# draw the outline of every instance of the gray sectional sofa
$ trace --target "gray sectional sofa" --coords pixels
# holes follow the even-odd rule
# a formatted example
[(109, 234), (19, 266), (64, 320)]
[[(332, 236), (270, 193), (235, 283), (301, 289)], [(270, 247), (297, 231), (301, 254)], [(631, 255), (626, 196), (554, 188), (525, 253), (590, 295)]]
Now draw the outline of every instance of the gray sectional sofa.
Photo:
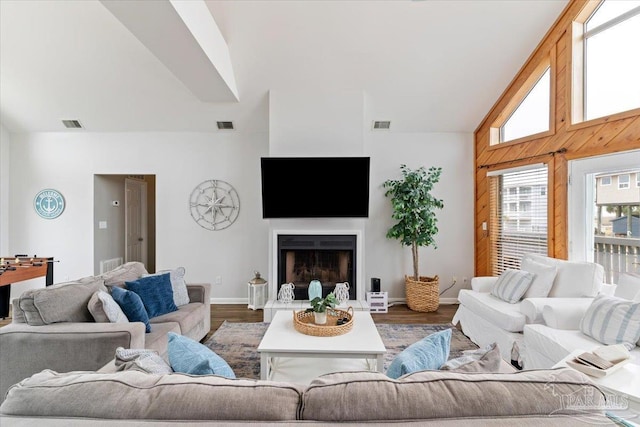
[(105, 286), (123, 286), (125, 281), (134, 280), (147, 273), (142, 263), (127, 263), (117, 269), (99, 276), (93, 276), (43, 289), (46, 298), (31, 293), (13, 302), (13, 323), (0, 328), (0, 402), (10, 386), (44, 369), (65, 372), (83, 370), (90, 371), (98, 370), (113, 359), (116, 347), (133, 348), (144, 348), (156, 350), (162, 357), (167, 355), (167, 332), (173, 332), (187, 336), (199, 342), (210, 330), (210, 284), (187, 284), (190, 303), (179, 307), (177, 311), (150, 319), (151, 333), (145, 333), (145, 326), (142, 322), (119, 323), (96, 323), (82, 307), (85, 301), (97, 288), (106, 290)]
[(116, 425), (120, 426), (147, 425), (228, 425), (253, 422), (262, 425), (287, 423), (293, 425), (305, 423), (353, 425), (366, 422), (370, 425), (394, 422), (405, 424), (433, 425), (532, 426), (613, 425), (604, 415), (605, 395), (582, 374), (567, 368), (555, 370), (526, 371), (511, 373), (467, 373), (448, 371), (423, 371), (409, 374), (395, 381), (378, 372), (344, 372), (319, 376), (308, 387), (291, 383), (180, 374), (156, 375), (132, 370), (116, 372), (73, 372), (60, 374), (47, 370), (34, 375), (11, 388), (0, 408), (0, 422), (2, 426), (41, 426)]

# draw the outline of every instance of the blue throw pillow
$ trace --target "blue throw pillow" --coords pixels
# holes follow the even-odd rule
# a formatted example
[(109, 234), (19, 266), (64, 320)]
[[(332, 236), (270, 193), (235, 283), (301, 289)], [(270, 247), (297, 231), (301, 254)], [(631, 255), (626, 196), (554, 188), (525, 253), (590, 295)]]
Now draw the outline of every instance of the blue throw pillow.
[(423, 370), (438, 370), (447, 360), (449, 355), (451, 338), (452, 335), (451, 328), (443, 331), (432, 334), (411, 345), (404, 350), (393, 360), (386, 373), (391, 378), (398, 378), (406, 374)]
[(165, 314), (178, 310), (173, 298), (173, 290), (170, 279), (170, 273), (140, 278), (134, 281), (129, 281), (125, 282), (127, 288), (139, 295), (150, 318), (156, 317)]
[(130, 322), (144, 322), (147, 333), (151, 332), (151, 327), (148, 314), (140, 297), (135, 293), (116, 286), (113, 286), (111, 290), (111, 296), (118, 304)]
[(235, 374), (227, 362), (207, 347), (187, 337), (169, 331), (168, 336), (168, 355), (170, 364), (173, 370), (177, 372), (195, 375), (217, 375), (229, 378), (235, 378)]

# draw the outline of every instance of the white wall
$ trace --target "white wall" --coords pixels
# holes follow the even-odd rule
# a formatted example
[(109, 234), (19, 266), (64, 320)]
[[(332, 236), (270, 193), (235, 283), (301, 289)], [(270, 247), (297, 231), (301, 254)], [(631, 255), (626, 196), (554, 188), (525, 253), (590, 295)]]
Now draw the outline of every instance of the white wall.
[(0, 123), (0, 255), (3, 256), (9, 255), (8, 249), (9, 245), (9, 237), (8, 233), (9, 223), (9, 181), (10, 171), (9, 164), (10, 142), (10, 135), (6, 129)]
[[(157, 269), (185, 266), (189, 282), (214, 282), (219, 275), (223, 284), (212, 288), (212, 298), (246, 298), (246, 282), (252, 278), (254, 269), (267, 271), (267, 223), (261, 219), (259, 158), (267, 154), (266, 134), (218, 133), (84, 133), (47, 133), (12, 136), (12, 143), (21, 148), (11, 152), (11, 182), (21, 182), (20, 187), (12, 186), (10, 194), (11, 202), (10, 253), (20, 252), (54, 257), (61, 261), (55, 264), (55, 282), (93, 275), (94, 174), (156, 174), (157, 232)], [(233, 185), (239, 193), (241, 206), (238, 220), (228, 229), (214, 232), (203, 229), (194, 222), (189, 213), (188, 201), (193, 188), (203, 181), (212, 178), (225, 180)], [(33, 209), (33, 196), (43, 188), (55, 188), (64, 195), (66, 202), (65, 212), (58, 219), (46, 220), (38, 217)], [(11, 287), (14, 298), (26, 289), (43, 285), (29, 282), (29, 287), (19, 283)]]
[[(361, 142), (347, 144), (349, 154), (323, 151), (314, 155), (362, 155), (371, 157), (370, 217), (366, 219), (268, 221), (261, 218), (260, 157), (269, 155), (269, 136), (263, 133), (222, 132), (204, 133), (50, 133), (11, 135), (12, 144), (21, 150), (11, 150), (11, 182), (21, 182), (20, 187), (11, 185), (9, 210), (11, 221), (8, 253), (25, 253), (52, 256), (61, 261), (55, 265), (55, 282), (93, 274), (94, 174), (156, 174), (157, 216), (157, 269), (185, 266), (189, 282), (205, 281), (213, 284), (212, 297), (219, 302), (240, 302), (246, 300), (246, 282), (253, 277), (253, 270), (269, 271), (269, 241), (271, 229), (315, 227), (326, 229), (364, 229), (365, 262), (364, 285), (368, 291), (371, 276), (381, 278), (383, 290), (388, 291), (392, 299), (404, 298), (404, 275), (411, 272), (411, 251), (395, 240), (385, 239), (386, 230), (392, 225), (390, 202), (384, 197), (381, 185), (386, 179), (399, 177), (399, 165), (405, 163), (412, 168), (424, 165), (443, 166), (443, 175), (435, 190), (435, 195), (444, 199), (445, 209), (439, 213), (438, 249), (421, 249), (421, 273), (429, 275), (440, 275), (442, 290), (457, 276), (459, 285), (442, 296), (455, 299), (463, 277), (472, 277), (473, 266), (473, 139), (471, 134), (374, 132), (362, 119), (361, 112), (352, 109), (351, 120), (358, 121), (361, 131), (356, 133), (350, 125), (347, 134), (361, 134)], [(233, 184), (240, 196), (241, 208), (238, 220), (230, 228), (215, 232), (204, 230), (191, 219), (188, 207), (189, 194), (197, 184), (211, 178), (221, 179)], [(67, 206), (64, 213), (55, 220), (43, 220), (33, 212), (33, 196), (42, 188), (55, 188), (63, 193)], [(12, 297), (16, 298), (23, 290), (43, 285), (34, 281), (12, 286)], [(222, 281), (220, 287), (214, 284), (219, 275)]]
[(366, 224), (366, 245), (367, 287), (370, 277), (379, 277), (381, 281), (381, 290), (389, 292), (390, 298), (404, 297), (404, 274), (412, 274), (412, 260), (410, 247), (402, 246), (398, 240), (390, 240), (385, 237), (387, 230), (393, 225), (390, 199), (385, 197), (382, 184), (385, 180), (401, 178), (400, 165), (405, 164), (411, 168), (438, 166), (444, 168), (440, 181), (435, 185), (433, 194), (444, 201), (444, 209), (437, 212), (439, 233), (436, 237), (437, 248), (421, 248), (419, 252), (419, 271), (421, 275), (439, 276), (441, 292), (450, 285), (454, 275), (458, 280), (456, 286), (441, 296), (441, 298), (456, 298), (459, 289), (463, 288), (462, 277), (471, 278), (474, 270), (473, 231), (473, 135), (461, 133), (411, 133), (371, 132), (367, 137), (365, 154), (371, 156), (371, 175), (370, 216)]

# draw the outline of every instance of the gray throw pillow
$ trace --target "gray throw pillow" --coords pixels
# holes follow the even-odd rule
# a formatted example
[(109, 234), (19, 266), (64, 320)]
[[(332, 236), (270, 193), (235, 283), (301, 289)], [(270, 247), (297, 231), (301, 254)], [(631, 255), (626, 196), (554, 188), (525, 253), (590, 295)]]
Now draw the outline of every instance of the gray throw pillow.
[(117, 347), (115, 355), (115, 365), (118, 371), (133, 370), (155, 374), (169, 374), (173, 372), (171, 368), (159, 355), (156, 351), (145, 349), (125, 349), (122, 347)]
[(483, 349), (469, 350), (463, 352), (463, 356), (447, 361), (441, 368), (441, 370), (448, 370), (458, 372), (474, 372), (495, 373), (500, 372), (501, 360), (500, 350), (497, 344), (493, 343)]

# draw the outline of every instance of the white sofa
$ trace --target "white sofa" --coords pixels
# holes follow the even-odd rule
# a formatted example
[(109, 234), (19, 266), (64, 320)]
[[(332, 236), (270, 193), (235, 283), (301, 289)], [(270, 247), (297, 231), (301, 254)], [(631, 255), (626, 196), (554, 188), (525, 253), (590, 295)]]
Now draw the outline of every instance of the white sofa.
[[(546, 305), (543, 309), (543, 324), (531, 324), (525, 325), (523, 332), (524, 345), (527, 350), (527, 356), (526, 369), (539, 369), (550, 368), (574, 351), (579, 350), (590, 351), (604, 344), (580, 332), (580, 322), (590, 305), (585, 303), (579, 304), (567, 304), (559, 301), (555, 304)], [(640, 291), (633, 297), (627, 292), (618, 292), (620, 288), (613, 287), (613, 295), (618, 297), (640, 302)], [(631, 363), (640, 364), (640, 347), (637, 346), (631, 350)], [(640, 290), (640, 278), (636, 278), (636, 288)]]
[(526, 298), (514, 304), (509, 303), (491, 295), (491, 290), (498, 277), (476, 277), (471, 280), (471, 290), (460, 290), (458, 297), (460, 305), (453, 319), (454, 324), (460, 323), (463, 332), (473, 341), (481, 347), (497, 342), (504, 359), (528, 369), (527, 360), (527, 351), (523, 335), (523, 331), (526, 325), (543, 323), (543, 310), (545, 306), (561, 305), (577, 306), (586, 308), (603, 287), (604, 270), (601, 265), (588, 262), (574, 262), (533, 254), (526, 254), (522, 260), (522, 264), (544, 265), (555, 269), (555, 276), (547, 297), (537, 298)]

